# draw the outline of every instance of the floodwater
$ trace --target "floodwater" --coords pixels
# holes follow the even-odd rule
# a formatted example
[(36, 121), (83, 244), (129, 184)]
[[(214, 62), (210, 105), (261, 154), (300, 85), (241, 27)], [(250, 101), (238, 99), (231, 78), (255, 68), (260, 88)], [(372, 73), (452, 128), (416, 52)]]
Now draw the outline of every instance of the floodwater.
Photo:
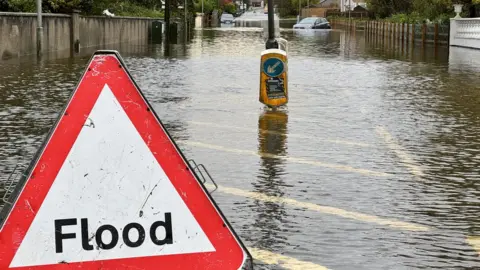
[[(212, 195), (247, 247), (283, 255), (286, 259), (278, 264), (268, 260), (256, 261), (264, 269), (338, 269), (480, 269), (479, 253), (475, 248), (475, 236), (480, 236), (480, 78), (479, 52), (457, 48), (449, 56), (448, 47), (392, 49), (381, 42), (367, 38), (361, 32), (347, 33), (339, 30), (319, 32), (302, 32), (282, 31), (282, 36), (289, 40), (289, 104), (281, 111), (267, 111), (258, 101), (260, 51), (265, 47), (261, 28), (229, 28), (196, 30), (190, 44), (174, 44), (167, 53), (160, 47), (118, 47), (133, 76), (186, 156), (206, 166), (220, 188)], [(17, 162), (31, 159), (81, 75), (90, 57), (42, 61), (12, 61), (0, 63), (0, 171), (4, 181)]]

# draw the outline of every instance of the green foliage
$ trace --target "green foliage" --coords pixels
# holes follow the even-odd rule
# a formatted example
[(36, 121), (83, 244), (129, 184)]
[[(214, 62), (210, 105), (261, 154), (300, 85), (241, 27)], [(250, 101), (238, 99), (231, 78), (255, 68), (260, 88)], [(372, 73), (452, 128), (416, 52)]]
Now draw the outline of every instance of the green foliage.
[(409, 14), (400, 13), (402, 14), (395, 14), (389, 17), (384, 19), (386, 21), (396, 23), (418, 24), (427, 23), (427, 22), (434, 23), (445, 24), (449, 24), (450, 20), (453, 16), (450, 14), (440, 14), (436, 15), (433, 19), (426, 20), (429, 19), (422, 16), (417, 12), (413, 12)]
[[(84, 15), (102, 15), (102, 12), (106, 9), (118, 16), (156, 17), (163, 17), (163, 11), (160, 10), (161, 6), (160, 0), (79, 0), (42, 0), (42, 11), (48, 13), (71, 13), (74, 9), (79, 10)], [(36, 12), (36, 0), (0, 0), (0, 11), (21, 12)]]
[(366, 0), (369, 11), (374, 12), (378, 18), (384, 18), (388, 17), (393, 14), (400, 13), (406, 13), (410, 12), (411, 8), (411, 0)]
[(480, 0), (403, 0), (399, 1), (393, 0), (367, 0), (370, 10), (376, 14), (377, 19), (384, 19), (388, 21), (400, 23), (423, 23), (428, 22), (445, 24), (449, 23), (450, 18), (454, 17), (453, 6), (454, 3), (460, 3), (464, 4), (464, 11), (468, 9), (475, 2), (480, 2)]
[(144, 6), (138, 5), (128, 2), (121, 2), (114, 7), (115, 15), (118, 16), (125, 16), (144, 17), (163, 18), (164, 14), (163, 12), (164, 11), (151, 9)]
[(47, 0), (42, 3), (44, 7), (48, 7), (50, 13), (71, 13), (74, 9), (78, 9), (81, 2), (81, 0)]
[(92, 4), (91, 8), (89, 12), (85, 12), (85, 9), (82, 9), (82, 13), (93, 15), (102, 15), (102, 12), (106, 9), (115, 14), (115, 16), (125, 16), (148, 17), (163, 17), (163, 11), (159, 10), (161, 8), (159, 0), (158, 2), (158, 6), (153, 5), (151, 6), (145, 6), (149, 3), (146, 1), (132, 1), (118, 0), (114, 2), (111, 0), (94, 0)]
[(411, 23), (411, 19), (409, 15), (404, 13), (397, 13), (399, 14), (395, 14), (385, 19), (388, 20), (386, 21), (397, 23)]
[(11, 8), (9, 2), (6, 0), (0, 0), (0, 11), (10, 11)]
[(5, 11), (18, 12), (36, 12), (36, 2), (31, 0), (9, 0), (7, 4), (9, 9)]
[(413, 0), (413, 6), (414, 10), (418, 12), (423, 18), (428, 19), (432, 21), (437, 19), (445, 14), (448, 14), (453, 12), (452, 0)]
[(236, 11), (236, 7), (234, 3), (230, 2), (229, 3), (225, 3), (223, 7), (223, 11), (230, 14), (234, 14)]
[[(480, 6), (480, 0), (366, 0), (369, 11), (376, 15), (376, 19), (384, 19), (392, 22), (405, 23), (422, 23), (428, 20), (433, 22), (448, 23), (449, 19), (455, 15), (453, 11), (453, 3), (460, 3), (464, 4), (462, 16), (468, 16), (468, 10), (473, 5)], [(42, 0), (42, 8), (44, 12), (58, 13), (69, 13), (74, 9), (78, 9), (85, 15), (102, 15), (103, 10), (108, 9), (117, 16), (128, 16), (161, 17), (163, 13), (160, 0)], [(25, 12), (36, 12), (36, 5), (35, 0), (0, 0), (0, 11)], [(299, 13), (298, 9), (299, 1), (303, 8), (306, 3), (302, 0), (282, 0), (276, 8), (280, 17), (294, 17)], [(229, 0), (221, 0), (219, 5), (219, 0), (204, 0), (204, 13), (210, 13), (215, 9), (220, 9), (233, 15), (236, 11), (236, 5)], [(188, 6), (193, 8), (197, 13), (202, 11), (202, 0), (188, 0)], [(175, 7), (179, 5), (183, 5), (184, 0), (172, 0), (172, 12), (180, 12)], [(310, 0), (311, 5), (319, 1), (316, 0)]]
[[(204, 13), (211, 13), (216, 7), (217, 9), (218, 1), (216, 0), (203, 0), (204, 9)], [(201, 0), (197, 0), (194, 2), (195, 12), (200, 13), (202, 12), (202, 2)]]
[(297, 15), (298, 15), (299, 11), (299, 5), (300, 3), (300, 7), (304, 7), (306, 5), (306, 1), (302, 0), (291, 0), (287, 2), (291, 3), (290, 4), (292, 9), (290, 13)]
[(446, 25), (450, 23), (450, 18), (454, 17), (453, 15), (449, 14), (442, 14), (438, 15), (435, 19), (434, 22), (441, 24), (445, 24)]
[(297, 14), (298, 16), (298, 1), (294, 3), (293, 1), (282, 1), (280, 5), (277, 8), (278, 13), (279, 17), (284, 18), (292, 17), (296, 17)]
[(385, 19), (387, 21), (395, 23), (406, 23), (410, 24), (423, 23), (424, 21), (418, 12), (413, 12), (409, 14), (403, 13), (401, 13), (395, 14)]
[[(283, 1), (279, 1), (276, 7), (276, 11), (279, 17), (282, 18), (287, 18), (296, 17), (298, 14), (298, 10), (299, 0), (291, 0), (285, 1), (287, 0), (281, 0)], [(301, 5), (305, 6), (306, 5), (306, 1), (302, 1)], [(310, 0), (310, 3), (313, 4), (317, 1), (315, 0)], [(266, 0), (264, 1), (267, 2)]]

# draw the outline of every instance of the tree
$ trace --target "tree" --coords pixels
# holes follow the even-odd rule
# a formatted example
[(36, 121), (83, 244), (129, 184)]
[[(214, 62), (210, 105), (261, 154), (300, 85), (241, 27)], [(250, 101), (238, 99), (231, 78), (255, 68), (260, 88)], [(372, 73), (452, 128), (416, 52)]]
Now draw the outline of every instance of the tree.
[(11, 11), (11, 8), (9, 2), (6, 0), (0, 0), (0, 12), (6, 12)]
[[(218, 5), (218, 1), (216, 0), (203, 0), (204, 9), (204, 13), (206, 13), (207, 14), (212, 12)], [(196, 13), (197, 12), (201, 12), (202, 10), (202, 0), (196, 0), (194, 3)]]
[(371, 12), (375, 13), (378, 18), (385, 18), (394, 15), (402, 15), (411, 21), (414, 20), (423, 20), (428, 19), (432, 21), (448, 21), (453, 15), (453, 4), (455, 3), (464, 4), (463, 8), (464, 12), (463, 16), (474, 17), (476, 16), (476, 4), (480, 2), (480, 0), (367, 0), (367, 4)]
[(6, 11), (17, 12), (35, 12), (36, 10), (36, 5), (35, 1), (27, 0), (11, 0), (9, 1), (7, 0), (6, 6), (8, 5), (8, 10)]
[(234, 14), (236, 12), (236, 8), (235, 4), (231, 2), (228, 2), (224, 4), (223, 7), (224, 12), (231, 14)]
[[(279, 16), (282, 17), (293, 16), (298, 15), (298, 6), (299, 0), (280, 0), (276, 2), (280, 4), (277, 4), (277, 8)], [(314, 0), (313, 0), (309, 2), (313, 4), (317, 2), (318, 1)], [(305, 0), (301, 1), (306, 3)]]
[(462, 4), (464, 4), (464, 10), (468, 12), (466, 12), (468, 17), (477, 17), (477, 11), (480, 7), (480, 0), (456, 0)]
[(413, 0), (413, 9), (420, 14), (420, 16), (426, 19), (434, 20), (440, 17), (441, 15), (450, 13), (453, 11), (452, 0)]
[[(368, 8), (371, 12), (375, 13), (377, 17), (381, 18), (385, 18), (397, 13), (410, 13), (412, 5), (411, 0), (367, 0), (367, 4)], [(427, 1), (429, 0), (424, 0)]]
[(55, 13), (70, 13), (75, 9), (80, 9), (80, 6), (81, 0), (48, 0), (43, 2), (43, 4), (50, 8), (50, 12)]

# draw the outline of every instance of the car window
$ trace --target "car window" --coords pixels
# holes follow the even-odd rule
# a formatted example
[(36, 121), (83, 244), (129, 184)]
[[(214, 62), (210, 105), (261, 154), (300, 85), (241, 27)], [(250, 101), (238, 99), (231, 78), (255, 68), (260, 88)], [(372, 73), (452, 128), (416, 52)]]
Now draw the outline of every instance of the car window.
[(303, 24), (313, 24), (316, 20), (316, 18), (306, 18), (302, 20), (298, 23)]

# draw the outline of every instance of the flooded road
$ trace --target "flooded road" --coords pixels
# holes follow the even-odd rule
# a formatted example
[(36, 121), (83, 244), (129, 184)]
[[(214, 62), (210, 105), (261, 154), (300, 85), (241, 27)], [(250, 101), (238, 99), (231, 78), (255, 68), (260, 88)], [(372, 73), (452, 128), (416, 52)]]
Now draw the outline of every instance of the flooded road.
[[(457, 59), (449, 59), (448, 48), (407, 50), (403, 53), (385, 48), (379, 42), (365, 39), (362, 33), (328, 32), (281, 32), (289, 42), (289, 104), (282, 111), (266, 111), (258, 101), (260, 51), (264, 49), (263, 30), (251, 28), (196, 29), (191, 43), (174, 45), (167, 55), (161, 47), (121, 47), (120, 51), (133, 76), (186, 156), (204, 164), (220, 187), (212, 195), (236, 231), (258, 260), (259, 269), (384, 269), (480, 269), (479, 251), (475, 251), (476, 236), (480, 236), (480, 84), (480, 66), (470, 63), (472, 59), (480, 59), (480, 53), (456, 48)], [(77, 59), (52, 60), (45, 62), (2, 62), (0, 66), (0, 173), (4, 180), (19, 160), (29, 161), (75, 86), (89, 59), (88, 55)]]

